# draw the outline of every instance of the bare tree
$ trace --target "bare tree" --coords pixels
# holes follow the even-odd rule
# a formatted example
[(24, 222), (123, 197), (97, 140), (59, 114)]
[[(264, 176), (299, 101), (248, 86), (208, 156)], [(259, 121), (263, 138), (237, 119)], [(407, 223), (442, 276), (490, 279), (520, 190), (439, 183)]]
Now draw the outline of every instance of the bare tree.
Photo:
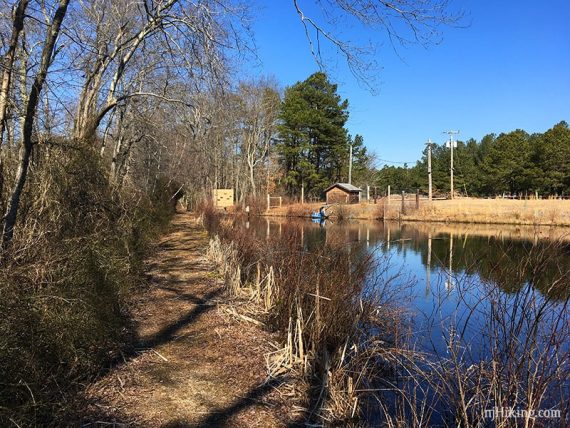
[(241, 136), (241, 152), (247, 166), (250, 190), (253, 197), (257, 196), (258, 183), (256, 181), (256, 169), (267, 159), (270, 143), (277, 130), (277, 120), (280, 104), (280, 98), (275, 85), (264, 80), (251, 83), (240, 83), (238, 91), (240, 106), (242, 135)]
[(25, 14), (28, 4), (28, 0), (20, 0), (16, 6), (13, 14), (11, 35), (7, 50), (2, 60), (2, 76), (0, 85), (0, 195), (2, 194), (4, 183), (4, 171), (2, 151), (2, 147), (4, 140), (3, 138), (6, 126), (7, 117), (6, 116), (8, 104), (9, 94), (12, 78), (14, 63), (20, 35), (23, 31)]
[(376, 48), (375, 44), (354, 42), (353, 38), (342, 37), (342, 28), (349, 28), (354, 25), (384, 33), (395, 50), (398, 45), (419, 44), (425, 47), (441, 39), (441, 26), (458, 25), (463, 15), (462, 11), (451, 12), (451, 0), (320, 0), (314, 1), (320, 10), (322, 17), (316, 17), (306, 14), (301, 0), (293, 0), (293, 4), (303, 26), (313, 56), (321, 69), (327, 69), (323, 53), (327, 45), (332, 48), (345, 59), (352, 73), (369, 88), (373, 90), (374, 74), (377, 65), (373, 59)]
[(4, 218), (3, 232), (2, 237), (2, 245), (5, 249), (12, 239), (22, 192), (25, 184), (29, 166), (30, 159), (33, 148), (32, 134), (41, 92), (44, 86), (49, 68), (52, 63), (56, 41), (60, 33), (61, 25), (66, 14), (69, 0), (60, 0), (54, 13), (47, 31), (44, 42), (39, 66), (30, 91), (26, 101), (18, 161), (18, 165), (15, 182), (13, 187)]
[(20, 34), (22, 33), (24, 26), (24, 17), (29, 1), (27, 0), (22, 0), (18, 2), (13, 14), (12, 31), (7, 50), (2, 61), (2, 77), (0, 89), (0, 146), (2, 146), (8, 102), (9, 91), (11, 83), (14, 63), (16, 55), (16, 50), (18, 46)]
[(83, 33), (81, 43), (87, 45), (89, 54), (78, 56), (78, 62), (86, 74), (79, 99), (74, 128), (75, 138), (83, 140), (93, 138), (97, 129), (110, 111), (136, 97), (156, 97), (168, 101), (190, 105), (189, 101), (180, 93), (173, 96), (168, 89), (170, 79), (180, 77), (193, 80), (197, 86), (205, 75), (223, 76), (222, 69), (225, 65), (223, 50), (241, 44), (239, 32), (235, 27), (240, 26), (240, 7), (232, 7), (230, 2), (200, 2), (196, 4), (182, 0), (163, 0), (151, 3), (143, 2), (93, 0), (80, 12), (87, 17), (88, 23), (83, 23), (80, 29)]

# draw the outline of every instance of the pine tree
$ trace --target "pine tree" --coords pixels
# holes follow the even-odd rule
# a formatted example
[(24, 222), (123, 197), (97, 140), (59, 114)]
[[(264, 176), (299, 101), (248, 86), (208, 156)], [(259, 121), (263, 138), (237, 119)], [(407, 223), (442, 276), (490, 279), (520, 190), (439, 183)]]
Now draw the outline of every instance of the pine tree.
[(542, 191), (551, 194), (560, 194), (570, 192), (570, 130), (567, 123), (562, 121), (543, 134), (537, 137), (536, 156), (536, 161), (543, 172)]
[(344, 126), (348, 118), (348, 101), (342, 99), (337, 93), (337, 85), (330, 83), (326, 75), (318, 71), (304, 81), (286, 89), (280, 117), (281, 123), (279, 127), (280, 143), (277, 147), (285, 174), (284, 181), (289, 194), (297, 194), (301, 186), (305, 186), (307, 194), (312, 193), (318, 195), (331, 183), (339, 180), (343, 164), (347, 158), (349, 139), (347, 131)]
[(509, 133), (500, 134), (489, 148), (489, 151), (483, 162), (483, 172), (487, 175), (487, 179), (495, 184), (493, 189), (495, 193), (509, 192), (512, 196), (531, 188), (532, 178), (530, 175), (531, 167), (531, 153), (530, 138), (529, 134), (522, 130), (516, 130)]

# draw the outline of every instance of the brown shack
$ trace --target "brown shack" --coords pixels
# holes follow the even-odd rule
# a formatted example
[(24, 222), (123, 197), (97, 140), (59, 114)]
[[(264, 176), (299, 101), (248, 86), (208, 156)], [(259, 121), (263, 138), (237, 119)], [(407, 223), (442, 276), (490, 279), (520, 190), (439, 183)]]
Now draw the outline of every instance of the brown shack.
[(361, 189), (357, 187), (347, 183), (336, 183), (325, 189), (326, 201), (327, 204), (339, 203), (344, 204), (352, 204), (360, 202)]

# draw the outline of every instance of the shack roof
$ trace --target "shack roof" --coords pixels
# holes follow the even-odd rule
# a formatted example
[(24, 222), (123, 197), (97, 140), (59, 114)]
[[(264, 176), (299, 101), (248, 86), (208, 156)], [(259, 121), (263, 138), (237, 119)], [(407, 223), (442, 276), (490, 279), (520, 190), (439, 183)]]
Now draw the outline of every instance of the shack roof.
[(351, 184), (347, 183), (336, 183), (326, 188), (325, 193), (334, 188), (334, 187), (338, 187), (345, 191), (349, 193), (361, 192), (363, 190)]

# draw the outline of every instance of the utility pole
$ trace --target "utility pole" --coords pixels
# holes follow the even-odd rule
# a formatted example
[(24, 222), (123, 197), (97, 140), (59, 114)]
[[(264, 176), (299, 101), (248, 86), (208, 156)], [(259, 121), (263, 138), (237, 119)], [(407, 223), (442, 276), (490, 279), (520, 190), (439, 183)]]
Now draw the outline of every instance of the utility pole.
[(352, 177), (352, 167), (353, 153), (353, 149), (352, 144), (350, 144), (349, 153), (349, 167), (348, 180), (348, 184), (353, 184), (351, 183)]
[(432, 167), (431, 163), (432, 147), (433, 142), (429, 138), (427, 143), (426, 143), (428, 150), (428, 199), (431, 204), (432, 201)]
[(442, 132), (448, 134), (450, 138), (449, 140), (449, 144), (451, 152), (450, 161), (450, 198), (454, 200), (454, 172), (453, 159), (454, 161), (453, 151), (455, 144), (456, 144), (453, 139), (453, 135), (459, 134), (459, 131), (448, 131)]

